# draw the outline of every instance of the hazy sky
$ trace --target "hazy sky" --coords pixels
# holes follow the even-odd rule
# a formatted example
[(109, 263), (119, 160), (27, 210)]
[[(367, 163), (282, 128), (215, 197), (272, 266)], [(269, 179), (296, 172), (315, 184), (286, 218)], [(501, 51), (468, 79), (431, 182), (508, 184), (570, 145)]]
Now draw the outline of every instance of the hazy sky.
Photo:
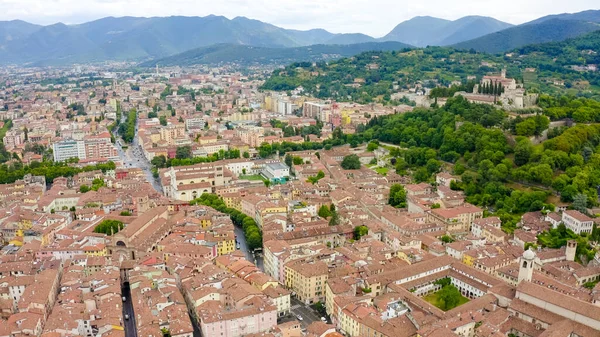
[(529, 21), (544, 15), (568, 12), (576, 12), (589, 9), (600, 9), (599, 0), (0, 0), (0, 20), (20, 19), (34, 23), (45, 24), (60, 22), (71, 24), (80, 23), (108, 16), (161, 16), (180, 15), (191, 16), (222, 15), (230, 18), (241, 16), (260, 20), (286, 28), (299, 29), (323, 28), (335, 33), (346, 33), (359, 32), (378, 37), (383, 36), (399, 23), (418, 15), (426, 15), (450, 19), (455, 19), (467, 15), (476, 15), (491, 16), (503, 21), (517, 24)]

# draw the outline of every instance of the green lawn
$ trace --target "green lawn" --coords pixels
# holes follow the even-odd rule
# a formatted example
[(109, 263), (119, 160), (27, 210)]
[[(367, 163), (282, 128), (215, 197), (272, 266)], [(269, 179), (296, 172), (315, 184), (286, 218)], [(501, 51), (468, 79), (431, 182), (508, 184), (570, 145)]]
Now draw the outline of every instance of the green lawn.
[(386, 176), (389, 170), (389, 168), (385, 167), (379, 167), (374, 169), (377, 173), (381, 175)]
[(265, 179), (260, 175), (242, 175), (238, 178), (245, 180), (256, 181), (262, 181)]
[[(426, 301), (443, 310), (443, 303), (440, 302), (438, 296), (439, 292), (437, 292), (425, 296), (422, 298)], [(470, 301), (469, 300), (469, 299), (463, 296), (462, 295), (458, 303), (457, 307)]]

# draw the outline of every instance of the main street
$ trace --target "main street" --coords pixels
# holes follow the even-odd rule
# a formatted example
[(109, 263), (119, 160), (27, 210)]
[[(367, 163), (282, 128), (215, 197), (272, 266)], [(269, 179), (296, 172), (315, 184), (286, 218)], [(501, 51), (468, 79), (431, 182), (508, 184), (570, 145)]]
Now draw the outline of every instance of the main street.
[(239, 250), (245, 253), (247, 260), (255, 264), (260, 270), (264, 271), (263, 257), (262, 252), (258, 254), (254, 254), (253, 252), (249, 250), (242, 227), (235, 226), (234, 231), (236, 238), (237, 242), (239, 245)]
[(122, 296), (126, 299), (123, 303), (123, 324), (125, 332), (125, 337), (137, 337), (137, 328), (135, 320), (135, 315), (131, 298), (131, 293), (130, 288), (128, 283), (125, 283), (125, 286), (122, 287)]
[[(135, 132), (132, 144), (130, 144), (125, 150), (123, 147), (124, 141), (118, 133), (118, 128), (116, 128), (115, 137), (117, 138), (116, 145), (120, 158), (126, 168), (139, 168), (143, 170), (146, 175), (148, 182), (152, 185), (154, 189), (163, 194), (162, 187), (157, 179), (155, 179), (152, 173), (152, 165), (143, 154), (141, 146), (139, 144), (138, 136), (139, 120), (136, 120)], [(124, 114), (120, 122), (121, 123), (125, 123)]]

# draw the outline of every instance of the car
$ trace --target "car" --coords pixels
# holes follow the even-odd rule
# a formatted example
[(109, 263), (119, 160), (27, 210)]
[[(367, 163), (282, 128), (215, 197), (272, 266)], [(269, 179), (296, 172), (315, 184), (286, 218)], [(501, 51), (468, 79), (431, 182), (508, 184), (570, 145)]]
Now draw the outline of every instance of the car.
[(300, 315), (296, 315), (296, 317), (299, 321), (303, 321), (303, 317)]
[(321, 317), (321, 321), (326, 323), (327, 321), (328, 320), (324, 317)]
[(124, 318), (125, 316), (125, 320), (129, 320), (129, 315), (127, 314), (125, 314)]
[(122, 298), (123, 303), (124, 302), (126, 301), (126, 297), (124, 295)]

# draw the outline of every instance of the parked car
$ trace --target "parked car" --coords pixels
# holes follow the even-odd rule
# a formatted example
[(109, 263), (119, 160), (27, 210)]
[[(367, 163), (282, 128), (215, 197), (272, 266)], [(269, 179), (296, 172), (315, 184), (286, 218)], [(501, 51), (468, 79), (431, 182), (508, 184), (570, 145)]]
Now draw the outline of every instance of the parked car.
[(303, 321), (303, 319), (301, 315), (296, 315), (296, 317), (299, 321)]

